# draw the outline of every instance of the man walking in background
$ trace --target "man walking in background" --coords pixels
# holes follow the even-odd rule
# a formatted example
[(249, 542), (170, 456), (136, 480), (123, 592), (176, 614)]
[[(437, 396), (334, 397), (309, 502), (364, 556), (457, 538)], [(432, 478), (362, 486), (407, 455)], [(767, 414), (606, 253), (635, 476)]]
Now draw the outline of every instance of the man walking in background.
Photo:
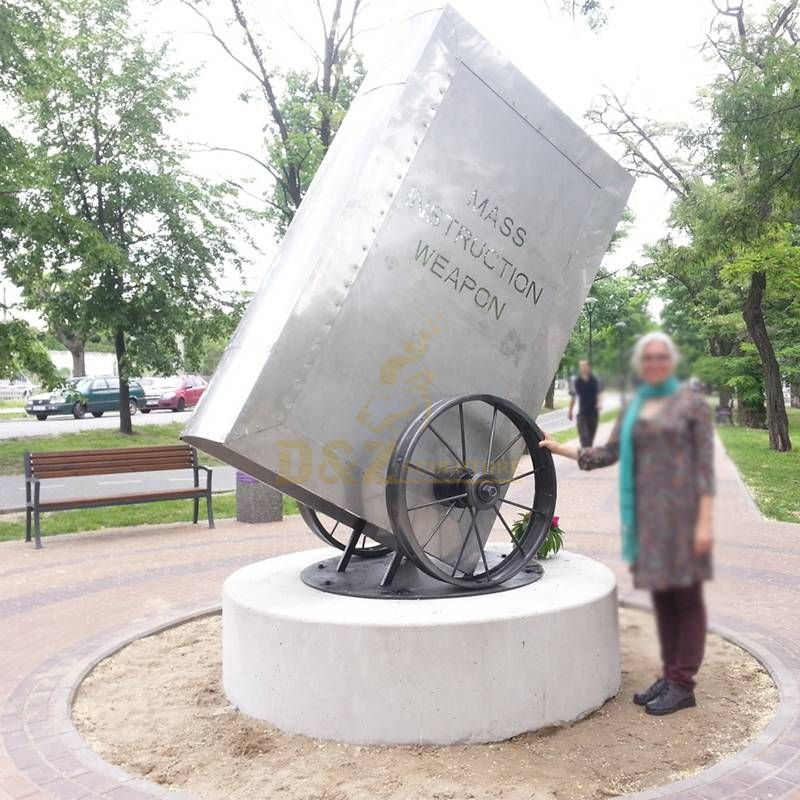
[(568, 411), (568, 418), (572, 421), (576, 397), (578, 401), (578, 410), (576, 423), (582, 447), (591, 447), (596, 433), (601, 405), (601, 397), (603, 389), (602, 382), (593, 374), (588, 360), (581, 360), (579, 364), (579, 374), (572, 379), (570, 387), (570, 403)]

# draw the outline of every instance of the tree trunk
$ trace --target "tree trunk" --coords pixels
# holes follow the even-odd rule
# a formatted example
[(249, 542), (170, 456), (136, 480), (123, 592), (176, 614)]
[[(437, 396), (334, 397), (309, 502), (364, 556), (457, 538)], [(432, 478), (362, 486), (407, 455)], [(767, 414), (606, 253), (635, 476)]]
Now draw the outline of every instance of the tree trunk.
[(68, 350), (72, 357), (72, 377), (82, 377), (86, 375), (85, 360), (85, 338), (69, 333), (58, 331), (55, 336)]
[(782, 452), (790, 451), (792, 447), (789, 435), (788, 419), (785, 407), (780, 369), (767, 331), (763, 313), (763, 298), (766, 287), (766, 276), (764, 272), (757, 272), (752, 274), (743, 309), (743, 316), (750, 336), (758, 352), (762, 362), (766, 400), (766, 418), (769, 434), (770, 448)]
[(726, 407), (730, 407), (731, 403), (732, 395), (731, 389), (726, 386), (722, 386), (718, 388), (719, 400), (719, 406), (724, 408)]
[(800, 381), (791, 381), (790, 384), (790, 404), (792, 408), (800, 408)]
[(121, 433), (130, 435), (133, 431), (129, 404), (130, 398), (126, 362), (126, 351), (125, 340), (123, 331), (117, 331), (115, 334), (115, 348), (119, 377), (119, 414), (120, 424), (119, 429)]
[(82, 377), (86, 375), (85, 360), (85, 349), (82, 345), (79, 349), (69, 349), (72, 357), (72, 377)]
[(556, 380), (556, 376), (554, 376), (548, 389), (544, 402), (544, 406), (549, 409), (554, 409), (554, 395)]

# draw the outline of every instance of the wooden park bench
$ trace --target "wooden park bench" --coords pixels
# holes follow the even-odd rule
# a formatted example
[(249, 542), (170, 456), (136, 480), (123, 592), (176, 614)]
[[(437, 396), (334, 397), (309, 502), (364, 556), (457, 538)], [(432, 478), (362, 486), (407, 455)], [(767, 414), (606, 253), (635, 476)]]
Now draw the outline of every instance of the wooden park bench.
[[(200, 498), (206, 497), (208, 527), (214, 528), (212, 504), (212, 469), (198, 463), (196, 449), (186, 444), (175, 445), (94, 450), (48, 452), (25, 452), (24, 459), (26, 502), (26, 541), (31, 541), (33, 529), (37, 549), (41, 547), (40, 512), (185, 499), (192, 499), (194, 503), (193, 523), (198, 523)], [(42, 501), (40, 497), (42, 481), (57, 478), (94, 476), (182, 469), (193, 470), (193, 485), (187, 488), (141, 492), (121, 495), (77, 498), (69, 500)], [(206, 472), (205, 487), (199, 485), (199, 470)]]

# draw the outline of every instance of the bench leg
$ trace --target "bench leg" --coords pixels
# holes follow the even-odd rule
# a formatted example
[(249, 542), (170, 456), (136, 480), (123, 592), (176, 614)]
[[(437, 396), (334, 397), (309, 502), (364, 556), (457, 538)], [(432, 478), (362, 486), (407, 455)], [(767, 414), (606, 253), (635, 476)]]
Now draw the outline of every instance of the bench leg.
[(207, 513), (208, 525), (211, 529), (215, 528), (214, 518), (212, 504), (212, 495), (210, 491), (209, 491), (206, 497), (207, 507)]
[(42, 547), (40, 531), (40, 512), (37, 506), (34, 510), (34, 527), (35, 549), (41, 549)]
[(25, 541), (28, 542), (32, 541), (32, 509), (28, 507), (26, 510), (26, 530)]
[(198, 523), (199, 513), (199, 497), (195, 497), (193, 500), (193, 523), (196, 524)]

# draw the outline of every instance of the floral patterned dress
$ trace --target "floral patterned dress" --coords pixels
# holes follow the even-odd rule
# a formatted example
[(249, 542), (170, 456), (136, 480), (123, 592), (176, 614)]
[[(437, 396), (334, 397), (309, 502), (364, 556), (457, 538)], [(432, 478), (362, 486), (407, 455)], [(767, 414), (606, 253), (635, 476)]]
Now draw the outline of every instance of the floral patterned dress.
[[(712, 577), (711, 553), (700, 556), (694, 555), (694, 539), (700, 496), (715, 494), (713, 455), (714, 436), (710, 409), (702, 397), (687, 387), (683, 387), (669, 397), (653, 417), (645, 419), (640, 416), (634, 427), (634, 462), (636, 494), (636, 528), (639, 545), (638, 558), (632, 568), (635, 587), (643, 589), (660, 590), (689, 586)], [(612, 465), (619, 460), (619, 438), (624, 409), (618, 417), (609, 439), (605, 445), (579, 449), (578, 465), (581, 469), (588, 470)]]

